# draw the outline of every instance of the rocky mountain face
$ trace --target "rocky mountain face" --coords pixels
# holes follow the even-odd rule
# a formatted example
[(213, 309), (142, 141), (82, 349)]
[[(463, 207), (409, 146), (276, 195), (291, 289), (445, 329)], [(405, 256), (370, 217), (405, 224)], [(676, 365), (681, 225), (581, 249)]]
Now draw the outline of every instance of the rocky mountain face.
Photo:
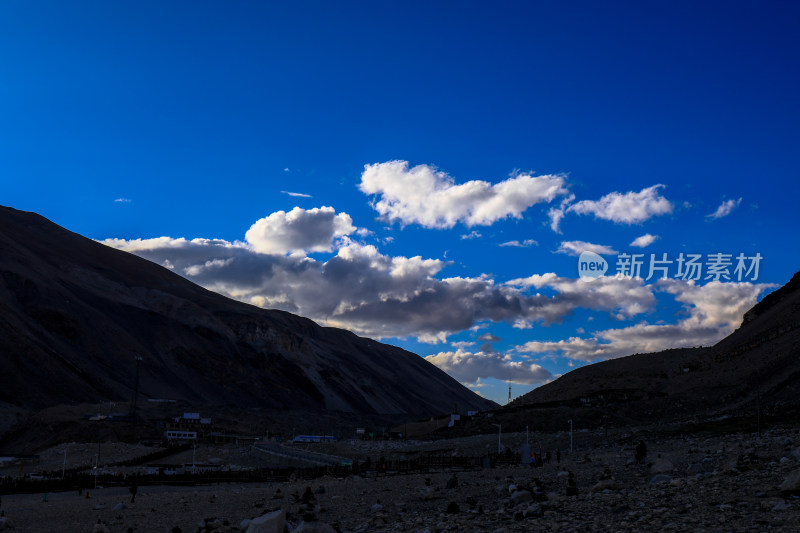
[(632, 423), (706, 414), (748, 415), (756, 413), (757, 405), (770, 409), (800, 405), (800, 271), (786, 285), (768, 295), (744, 315), (742, 326), (712, 347), (676, 349), (656, 353), (638, 354), (582, 367), (566, 374), (557, 380), (534, 390), (513, 402), (508, 409), (579, 407), (594, 417)]
[(497, 406), (463, 387), (438, 368), (412, 353), (338, 329), (321, 327), (310, 320), (284, 312), (257, 308), (206, 290), (156, 264), (77, 235), (37, 215), (0, 206), (0, 404), (34, 410), (60, 404), (132, 400), (138, 362), (140, 402), (146, 398), (177, 399), (196, 405), (232, 405), (245, 408), (342, 411), (347, 413), (428, 416), (449, 411), (456, 402), (461, 409), (485, 409)]

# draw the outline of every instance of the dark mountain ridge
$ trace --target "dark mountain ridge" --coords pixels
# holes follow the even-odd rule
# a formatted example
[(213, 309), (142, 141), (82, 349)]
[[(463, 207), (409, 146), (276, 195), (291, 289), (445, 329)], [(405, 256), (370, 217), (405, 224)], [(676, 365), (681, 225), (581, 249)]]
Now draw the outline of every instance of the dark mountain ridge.
[(755, 413), (756, 404), (772, 409), (790, 406), (800, 406), (800, 271), (787, 284), (766, 296), (745, 314), (741, 327), (711, 347), (674, 349), (655, 353), (638, 354), (593, 364), (573, 370), (551, 383), (538, 388), (512, 402), (507, 409), (514, 410), (562, 406), (594, 408), (595, 415), (626, 421), (648, 422), (709, 414), (713, 415)]
[(385, 414), (418, 417), (448, 412), (456, 402), (462, 409), (488, 409), (497, 405), (471, 392), (445, 373), (415, 354), (340, 329), (321, 327), (311, 320), (280, 311), (260, 309), (208, 291), (156, 264), (77, 235), (37, 215), (0, 206), (0, 402), (33, 410), (55, 405), (131, 400), (136, 380), (136, 359), (140, 357), (139, 398), (179, 399), (195, 405), (231, 405), (279, 410), (336, 411), (360, 414)]

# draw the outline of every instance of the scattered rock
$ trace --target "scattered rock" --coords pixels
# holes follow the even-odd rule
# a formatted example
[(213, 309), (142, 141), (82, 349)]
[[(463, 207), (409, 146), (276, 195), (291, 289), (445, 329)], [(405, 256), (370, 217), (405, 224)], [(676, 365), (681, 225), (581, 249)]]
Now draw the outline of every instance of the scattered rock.
[(672, 479), (669, 475), (661, 473), (656, 475), (650, 480), (650, 484), (652, 485), (656, 485), (662, 483), (669, 483)]
[(791, 504), (790, 504), (785, 501), (782, 501), (778, 503), (771, 509), (774, 511), (782, 511), (790, 509), (792, 507)]
[(422, 500), (430, 500), (434, 498), (435, 492), (434, 488), (432, 487), (426, 487), (424, 488), (419, 490), (419, 494)]
[(511, 495), (511, 501), (514, 507), (523, 503), (532, 502), (533, 498), (532, 494), (527, 490), (518, 490)]
[(694, 475), (703, 473), (705, 470), (702, 464), (698, 463), (693, 463), (688, 466), (687, 471), (687, 475)]
[(110, 529), (108, 527), (105, 523), (98, 519), (97, 523), (93, 526), (92, 531), (92, 533), (110, 533)]
[(544, 516), (544, 510), (541, 505), (537, 504), (531, 504), (524, 513), (525, 517), (528, 518), (534, 517), (538, 518)]
[(602, 492), (606, 490), (615, 490), (618, 488), (615, 479), (611, 478), (601, 480), (593, 486), (590, 490), (590, 492)]

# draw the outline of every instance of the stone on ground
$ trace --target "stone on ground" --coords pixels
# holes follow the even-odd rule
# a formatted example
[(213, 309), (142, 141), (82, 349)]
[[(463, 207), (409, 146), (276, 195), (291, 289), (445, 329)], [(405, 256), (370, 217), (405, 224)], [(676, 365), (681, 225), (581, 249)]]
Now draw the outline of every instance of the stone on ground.
[(249, 523), (246, 530), (246, 533), (283, 533), (286, 522), (285, 510), (278, 510), (253, 519)]

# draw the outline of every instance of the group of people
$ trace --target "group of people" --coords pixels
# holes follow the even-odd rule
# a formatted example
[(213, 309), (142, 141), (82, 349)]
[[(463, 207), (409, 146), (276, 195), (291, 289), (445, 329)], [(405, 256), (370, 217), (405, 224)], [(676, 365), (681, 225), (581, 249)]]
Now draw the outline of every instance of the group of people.
[[(531, 455), (530, 464), (533, 467), (542, 467), (546, 464), (548, 464), (551, 462), (552, 458), (551, 452), (548, 450), (538, 456), (535, 452), (531, 451)], [(556, 449), (556, 461), (559, 465), (561, 461), (561, 453), (560, 449)]]

